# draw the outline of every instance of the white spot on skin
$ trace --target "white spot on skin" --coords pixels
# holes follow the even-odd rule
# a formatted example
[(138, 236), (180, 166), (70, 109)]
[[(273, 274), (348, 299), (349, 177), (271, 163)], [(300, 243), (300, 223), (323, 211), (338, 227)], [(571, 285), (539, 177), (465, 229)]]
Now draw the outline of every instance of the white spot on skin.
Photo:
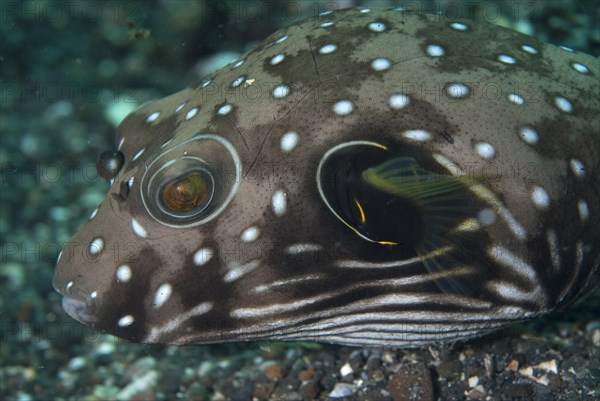
[(163, 283), (157, 290), (154, 297), (154, 301), (153, 306), (156, 308), (160, 308), (166, 302), (167, 302), (170, 297), (172, 293), (172, 286), (168, 283)]
[(506, 64), (514, 64), (516, 63), (516, 59), (510, 55), (502, 54), (498, 56), (498, 61), (499, 61)]
[(335, 25), (336, 22), (334, 21), (326, 21), (322, 23), (318, 26), (322, 27), (327, 28), (325, 27), (330, 27), (334, 25)]
[(488, 226), (494, 224), (497, 218), (497, 216), (495, 212), (491, 209), (487, 208), (482, 210), (478, 213), (478, 219), (481, 225), (484, 226)]
[(338, 115), (343, 116), (350, 114), (353, 110), (354, 106), (352, 102), (348, 100), (342, 100), (334, 104), (333, 109), (334, 113)]
[(117, 149), (120, 150), (124, 143), (125, 139), (125, 137), (122, 137), (118, 145)]
[(487, 142), (480, 142), (475, 145), (475, 150), (478, 155), (484, 159), (492, 159), (495, 155), (495, 149), (493, 145)]
[(90, 221), (94, 219), (97, 214), (97, 213), (99, 209), (97, 208), (95, 208), (93, 212), (91, 214), (89, 218)]
[(450, 25), (453, 29), (461, 31), (465, 31), (469, 29), (468, 25), (464, 24), (465, 23), (453, 22), (455, 23), (451, 23)]
[(284, 35), (282, 36), (276, 40), (275, 40), (274, 44), (279, 44), (286, 40), (288, 37), (288, 35)]
[(456, 98), (461, 98), (466, 97), (469, 93), (469, 88), (467, 85), (460, 83), (454, 83), (447, 86), (446, 90), (449, 96)]
[(322, 54), (330, 54), (336, 51), (337, 49), (337, 45), (333, 44), (325, 44), (327, 45), (323, 45), (319, 50), (319, 53)]
[(245, 60), (243, 59), (238, 61), (233, 65), (232, 69), (235, 69), (239, 67), (245, 63)]
[(286, 133), (281, 137), (280, 147), (281, 149), (285, 154), (289, 152), (295, 148), (299, 140), (299, 135), (295, 132), (291, 131)]
[(212, 249), (210, 248), (205, 247), (200, 249), (194, 253), (193, 259), (193, 263), (197, 266), (202, 266), (208, 263), (212, 258), (214, 253)]
[(401, 93), (397, 93), (391, 95), (388, 102), (389, 106), (393, 109), (401, 109), (405, 107), (409, 104), (410, 100), (409, 96)]
[(127, 182), (128, 189), (129, 188), (131, 188), (135, 180), (135, 176), (131, 176)]
[(89, 246), (89, 253), (92, 255), (96, 255), (102, 252), (102, 251), (104, 247), (104, 242), (103, 238), (99, 237), (97, 237), (92, 240)]
[(371, 63), (371, 67), (376, 71), (382, 71), (386, 70), (390, 68), (392, 64), (390, 60), (386, 58), (375, 58)]
[(572, 64), (571, 62), (571, 67), (576, 71), (583, 74), (588, 74), (589, 72), (589, 68), (581, 63), (573, 62)]
[(280, 63), (285, 59), (285, 55), (283, 53), (279, 53), (271, 58), (270, 63), (272, 65), (276, 65)]
[(234, 88), (240, 86), (246, 80), (245, 76), (239, 76), (241, 77), (237, 77), (233, 82), (232, 80), (231, 87)]
[(587, 202), (584, 200), (580, 199), (577, 204), (578, 208), (579, 215), (582, 222), (583, 223), (585, 223), (589, 218), (589, 208)]
[(525, 102), (523, 97), (519, 95), (514, 93), (510, 93), (508, 96), (508, 100), (513, 103), (517, 105), (521, 105)]
[(368, 27), (371, 31), (381, 33), (379, 32), (383, 32), (386, 30), (386, 26), (384, 23), (380, 22), (373, 22), (369, 24)]
[(95, 291), (90, 294), (90, 298), (95, 299), (97, 296), (97, 291)]
[(425, 141), (430, 140), (432, 136), (430, 132), (423, 130), (409, 130), (402, 133), (402, 136), (408, 139), (414, 140), (417, 141)]
[(152, 113), (146, 118), (146, 122), (149, 123), (153, 122), (160, 116), (160, 112), (157, 111)]
[(202, 88), (204, 88), (208, 86), (212, 81), (213, 80), (209, 78), (209, 79), (204, 80), (202, 84), (201, 85)]
[(286, 211), (287, 207), (287, 198), (286, 200), (287, 193), (280, 189), (273, 194), (272, 199), (272, 204), (273, 212), (279, 217), (283, 216)]
[(118, 281), (122, 283), (128, 282), (131, 278), (132, 276), (132, 272), (129, 266), (125, 264), (121, 265), (117, 268), (115, 276), (116, 276), (117, 280)]
[(136, 235), (137, 236), (141, 238), (145, 238), (149, 235), (146, 229), (134, 218), (133, 217), (131, 223), (132, 229)]
[(233, 107), (232, 106), (232, 105), (227, 103), (223, 105), (217, 110), (217, 114), (222, 115), (226, 115), (231, 112)]
[(119, 327), (127, 327), (131, 325), (134, 321), (134, 320), (133, 316), (129, 315), (126, 315), (119, 319), (119, 320), (117, 323)]
[(433, 45), (428, 45), (426, 49), (427, 54), (432, 57), (439, 57), (444, 55), (445, 53), (444, 48), (439, 45), (431, 44)]
[(522, 127), (519, 131), (519, 135), (522, 140), (526, 143), (530, 145), (534, 145), (538, 142), (539, 138), (538, 134), (533, 128), (529, 127)]
[(141, 149), (132, 157), (131, 161), (135, 161), (136, 160), (144, 153), (145, 149), (146, 148), (143, 148)]
[(177, 113), (184, 107), (186, 103), (185, 102), (183, 103), (176, 107), (178, 108), (175, 109), (175, 113)]
[(567, 51), (572, 53), (575, 51), (571, 48), (566, 46), (562, 46), (562, 45), (558, 47), (562, 48), (562, 49)]
[(73, 281), (71, 281), (67, 283), (66, 288), (69, 289), (73, 286), (74, 282), (73, 284)]
[(531, 199), (533, 203), (538, 209), (543, 210), (547, 209), (550, 204), (550, 197), (546, 190), (538, 186), (534, 186), (531, 195)]
[(243, 231), (240, 238), (244, 242), (252, 242), (256, 240), (259, 236), (260, 235), (260, 231), (258, 227), (254, 226), (252, 226)]
[(567, 113), (571, 113), (573, 109), (573, 107), (571, 103), (565, 98), (560, 96), (555, 98), (555, 104), (558, 109), (562, 111)]
[(576, 159), (571, 159), (569, 164), (572, 171), (577, 177), (584, 177), (585, 175), (585, 165), (580, 160)]
[(538, 51), (535, 47), (526, 44), (521, 46), (521, 49), (526, 52), (532, 54), (537, 54), (538, 52)]
[(197, 113), (198, 112), (198, 108), (196, 107), (191, 109), (186, 113), (185, 118), (185, 120), (189, 120), (194, 117)]
[(273, 97), (276, 98), (283, 98), (289, 95), (290, 91), (290, 88), (286, 85), (280, 85), (276, 87), (275, 87), (273, 91), (272, 92)]
[(359, 10), (361, 14), (362, 13), (369, 13), (371, 10), (368, 8), (363, 8)]

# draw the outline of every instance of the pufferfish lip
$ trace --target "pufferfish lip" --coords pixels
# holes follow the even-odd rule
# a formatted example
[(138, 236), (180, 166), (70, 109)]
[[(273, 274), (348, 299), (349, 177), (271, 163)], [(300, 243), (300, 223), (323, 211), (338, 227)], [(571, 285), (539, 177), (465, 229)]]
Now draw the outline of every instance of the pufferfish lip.
[(62, 306), (66, 313), (74, 319), (81, 323), (86, 324), (92, 324), (95, 322), (95, 318), (96, 314), (93, 312), (94, 308), (93, 303), (87, 302), (83, 300), (63, 295)]

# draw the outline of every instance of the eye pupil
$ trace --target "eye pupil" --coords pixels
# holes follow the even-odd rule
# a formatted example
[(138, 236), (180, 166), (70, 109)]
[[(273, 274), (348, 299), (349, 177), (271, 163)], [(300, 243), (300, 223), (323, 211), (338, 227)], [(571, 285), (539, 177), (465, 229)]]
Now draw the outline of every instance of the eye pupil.
[(163, 201), (170, 209), (179, 212), (185, 212), (190, 211), (207, 200), (209, 196), (210, 192), (209, 184), (204, 176), (197, 172), (191, 172), (184, 176), (175, 180), (164, 187), (162, 195)]

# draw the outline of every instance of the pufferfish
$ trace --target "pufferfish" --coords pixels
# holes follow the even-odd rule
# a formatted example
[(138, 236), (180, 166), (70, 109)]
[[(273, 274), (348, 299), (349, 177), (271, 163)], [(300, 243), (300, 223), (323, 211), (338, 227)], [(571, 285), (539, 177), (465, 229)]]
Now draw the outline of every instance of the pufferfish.
[(116, 150), (101, 155), (98, 170), (113, 183), (106, 198), (60, 254), (54, 280), (66, 312), (80, 322), (135, 342), (180, 344), (262, 340), (302, 340), (355, 345), (414, 347), (475, 337), (570, 304), (597, 286), (600, 280), (600, 112), (599, 59), (549, 44), (501, 27), (394, 9), (348, 9), (325, 14), (279, 31), (229, 65), (174, 95), (144, 104), (124, 119), (116, 134)]

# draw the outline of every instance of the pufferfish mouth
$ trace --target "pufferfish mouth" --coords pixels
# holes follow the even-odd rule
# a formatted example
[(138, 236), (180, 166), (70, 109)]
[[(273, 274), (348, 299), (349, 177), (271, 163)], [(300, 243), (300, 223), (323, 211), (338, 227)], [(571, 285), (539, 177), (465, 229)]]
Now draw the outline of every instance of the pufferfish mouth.
[(87, 302), (83, 300), (63, 295), (62, 306), (66, 313), (74, 319), (81, 323), (86, 324), (93, 324), (95, 321), (94, 305), (88, 301)]

